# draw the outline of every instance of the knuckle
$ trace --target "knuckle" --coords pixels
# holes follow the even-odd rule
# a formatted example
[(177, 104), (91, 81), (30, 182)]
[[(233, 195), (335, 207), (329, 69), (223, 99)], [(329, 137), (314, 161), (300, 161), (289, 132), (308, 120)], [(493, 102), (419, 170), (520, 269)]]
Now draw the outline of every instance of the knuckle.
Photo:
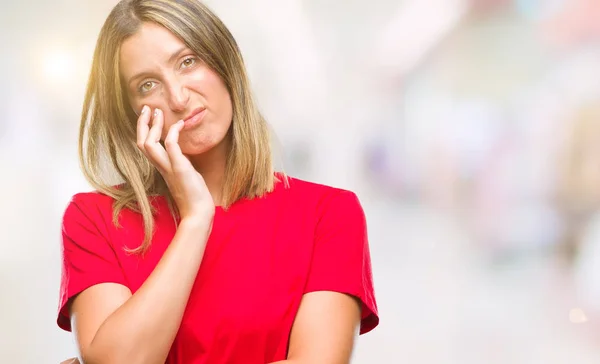
[(166, 138), (164, 142), (165, 146), (166, 147), (171, 148), (175, 146), (176, 144), (176, 142), (171, 138)]
[(172, 172), (175, 177), (180, 178), (185, 174), (185, 170), (180, 166), (176, 164), (172, 166)]

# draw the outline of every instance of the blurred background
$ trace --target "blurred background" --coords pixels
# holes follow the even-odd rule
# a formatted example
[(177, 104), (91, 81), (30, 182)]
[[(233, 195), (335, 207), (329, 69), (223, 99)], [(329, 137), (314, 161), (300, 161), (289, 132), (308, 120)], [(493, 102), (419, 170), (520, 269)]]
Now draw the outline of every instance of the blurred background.
[[(381, 326), (359, 339), (353, 363), (486, 364), (583, 364), (600, 362), (600, 23), (600, 0), (212, 0), (207, 2), (230, 28), (242, 48), (257, 97), (274, 130), (280, 163), (290, 175), (353, 190), (359, 195), (367, 214)], [(0, 117), (0, 361), (7, 363), (57, 363), (76, 354), (73, 338), (55, 325), (60, 275), (60, 223), (64, 209), (73, 193), (91, 190), (79, 171), (76, 147), (80, 109), (96, 37), (115, 0), (76, 1), (72, 0), (1, 0)]]

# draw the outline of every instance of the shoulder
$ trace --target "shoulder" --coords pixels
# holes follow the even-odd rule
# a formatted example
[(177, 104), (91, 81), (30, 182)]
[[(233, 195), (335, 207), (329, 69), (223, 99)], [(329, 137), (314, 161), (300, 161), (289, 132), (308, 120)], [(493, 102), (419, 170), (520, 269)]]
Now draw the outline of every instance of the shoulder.
[(79, 192), (74, 194), (69, 201), (69, 205), (73, 204), (77, 205), (88, 206), (102, 206), (107, 205), (111, 206), (114, 202), (113, 198), (101, 192), (97, 191), (90, 191), (88, 192)]
[[(115, 196), (119, 195), (122, 185), (113, 185), (105, 191), (101, 190), (94, 190), (74, 193), (65, 205), (63, 216), (63, 225), (68, 224), (73, 221), (89, 221), (95, 223), (105, 223), (113, 220), (113, 216), (118, 202)], [(121, 208), (123, 209), (119, 209), (119, 223), (133, 219), (137, 221), (138, 217), (135, 212), (126, 207)], [(160, 198), (155, 201), (159, 202)]]
[(326, 202), (331, 199), (354, 200), (358, 200), (357, 195), (352, 191), (346, 189), (300, 179), (293, 177), (287, 177), (289, 182), (289, 188), (290, 192), (297, 196), (302, 198), (315, 199), (322, 202)]
[(97, 191), (80, 192), (73, 195), (67, 203), (62, 216), (62, 228), (63, 234), (72, 235), (79, 235), (86, 231), (97, 231), (99, 226), (105, 225), (105, 222), (110, 220), (112, 216), (112, 208), (114, 199), (104, 194)]
[(100, 191), (92, 191), (88, 192), (80, 192), (73, 195), (67, 204), (63, 214), (61, 227), (65, 245), (74, 244), (84, 246), (97, 243), (97, 238), (105, 241), (114, 246), (119, 247), (129, 241), (136, 241), (143, 238), (144, 232), (143, 218), (139, 213), (127, 208), (119, 209), (118, 219), (115, 219), (115, 209), (117, 200), (111, 196)]
[[(121, 195), (123, 191), (123, 184), (116, 184), (118, 185), (107, 186), (106, 191), (96, 190), (78, 192), (73, 195), (68, 202), (66, 208), (67, 210), (76, 208), (87, 211), (93, 211), (103, 214), (109, 212), (112, 214), (114, 206), (117, 201), (115, 196)], [(160, 199), (153, 199), (153, 201), (160, 201)]]
[(65, 218), (76, 212), (87, 214), (103, 214), (107, 212), (112, 212), (112, 207), (114, 203), (114, 199), (107, 195), (97, 191), (92, 191), (88, 192), (79, 192), (73, 195), (67, 204), (65, 211)]
[(293, 198), (304, 205), (308, 204), (315, 209), (318, 215), (333, 211), (337, 211), (337, 213), (347, 213), (358, 212), (362, 214), (362, 207), (359, 198), (355, 192), (341, 188), (304, 180), (292, 177), (288, 177), (288, 184), (289, 194), (293, 195)]

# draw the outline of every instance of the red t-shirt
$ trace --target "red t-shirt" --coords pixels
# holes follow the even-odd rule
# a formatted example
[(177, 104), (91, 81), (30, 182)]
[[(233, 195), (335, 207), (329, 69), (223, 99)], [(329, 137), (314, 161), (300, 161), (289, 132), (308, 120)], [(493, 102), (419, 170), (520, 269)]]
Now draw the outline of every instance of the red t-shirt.
[[(217, 206), (211, 235), (177, 335), (166, 363), (204, 364), (224, 363), (263, 364), (285, 359), (291, 327), (303, 294), (314, 291), (336, 291), (356, 296), (362, 303), (361, 334), (372, 330), (379, 322), (374, 294), (365, 216), (356, 195), (352, 192), (289, 178), (289, 188), (279, 181), (274, 191), (262, 198), (237, 201), (227, 212)], [(125, 285), (135, 294), (157, 264), (175, 234), (176, 226), (164, 198), (157, 198), (154, 202), (157, 209), (155, 234), (149, 251), (144, 257), (128, 254), (124, 249), (138, 246), (144, 235), (141, 215), (128, 210), (122, 212), (120, 218), (121, 228), (112, 225), (112, 198), (94, 192), (76, 194), (66, 209), (63, 220), (63, 268), (57, 325), (65, 330), (71, 331), (67, 301), (94, 284), (109, 282)]]

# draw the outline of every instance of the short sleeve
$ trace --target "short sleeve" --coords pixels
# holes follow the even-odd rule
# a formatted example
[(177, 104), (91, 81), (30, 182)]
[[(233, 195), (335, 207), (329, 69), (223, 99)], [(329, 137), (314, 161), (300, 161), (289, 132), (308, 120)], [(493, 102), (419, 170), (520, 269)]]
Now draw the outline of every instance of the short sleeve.
[(377, 326), (379, 322), (378, 312), (374, 292), (370, 253), (365, 215), (361, 205), (356, 195), (349, 191), (337, 190), (334, 194), (323, 201), (319, 207), (319, 219), (316, 226), (314, 248), (305, 293), (316, 291), (333, 291), (348, 294), (356, 297), (362, 302), (362, 313), (360, 329), (360, 334), (367, 333)]
[(62, 272), (60, 288), (59, 307), (57, 322), (58, 326), (64, 330), (71, 331), (70, 318), (68, 304), (69, 300), (91, 286), (102, 283), (116, 283), (127, 285), (121, 268), (114, 250), (107, 237), (105, 215), (97, 200), (103, 196), (96, 194), (76, 194), (67, 207), (63, 216), (62, 227)]

